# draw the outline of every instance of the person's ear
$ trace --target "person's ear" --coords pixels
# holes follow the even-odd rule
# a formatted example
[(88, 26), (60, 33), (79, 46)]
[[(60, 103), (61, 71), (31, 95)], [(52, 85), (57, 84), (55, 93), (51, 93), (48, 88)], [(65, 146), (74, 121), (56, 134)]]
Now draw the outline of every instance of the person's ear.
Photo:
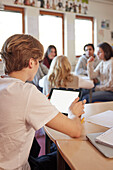
[(29, 63), (29, 68), (32, 68), (34, 64), (34, 59), (32, 58), (30, 58)]

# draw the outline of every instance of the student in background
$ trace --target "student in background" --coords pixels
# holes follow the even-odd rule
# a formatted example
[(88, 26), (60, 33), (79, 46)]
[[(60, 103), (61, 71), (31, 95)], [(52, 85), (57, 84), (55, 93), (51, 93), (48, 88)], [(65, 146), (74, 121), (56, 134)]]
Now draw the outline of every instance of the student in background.
[[(98, 45), (98, 52), (97, 54), (99, 58), (101, 61), (95, 69), (94, 69), (93, 65), (94, 61), (94, 58), (92, 57), (89, 58), (88, 61), (87, 65), (88, 75), (90, 78), (91, 79), (96, 79), (94, 78), (99, 77), (100, 81), (100, 84), (96, 85), (96, 86), (93, 91), (92, 96), (92, 102), (99, 101), (113, 101), (113, 54), (112, 47), (107, 43), (105, 42)], [(87, 101), (88, 103), (89, 101), (89, 94), (88, 94), (84, 96), (83, 99), (85, 98)]]
[(57, 88), (61, 87), (65, 88), (69, 88), (78, 89), (78, 77), (74, 75), (71, 74), (71, 66), (69, 62), (67, 57), (65, 56), (58, 56), (54, 58), (52, 62), (49, 70), (47, 75), (42, 78), (39, 82), (39, 86), (43, 88), (43, 92), (46, 96), (47, 95), (50, 93), (51, 88), (55, 87)]
[[(15, 169), (31, 170), (28, 161), (28, 157), (36, 129), (37, 130), (46, 124), (49, 127), (64, 133), (72, 137), (80, 137), (82, 131), (82, 127), (80, 119), (80, 115), (84, 114), (84, 103), (78, 102), (79, 98), (75, 99), (69, 108), (69, 113), (68, 117), (59, 112), (50, 102), (36, 87), (29, 83), (26, 83), (26, 81), (32, 81), (36, 73), (39, 66), (39, 61), (43, 60), (43, 47), (41, 43), (30, 35), (17, 34), (8, 38), (5, 42), (2, 48), (1, 52), (1, 56), (5, 64), (5, 72), (7, 76), (0, 78), (0, 169)], [(52, 164), (50, 160), (44, 162), (43, 157), (39, 160), (34, 158), (31, 163), (33, 163), (31, 169), (44, 169), (45, 167), (50, 170), (47, 162), (51, 165), (51, 169), (57, 168), (55, 164), (52, 168)]]
[(44, 56), (43, 63), (49, 70), (50, 66), (50, 65), (54, 57), (57, 56), (57, 50), (55, 46), (54, 45), (50, 45), (47, 49), (47, 50)]
[(91, 83), (87, 80), (80, 78), (77, 76), (71, 73), (71, 67), (70, 62), (69, 62), (67, 57), (65, 56), (58, 56), (54, 58), (52, 62), (49, 70), (47, 75), (42, 78), (39, 82), (39, 86), (43, 88), (43, 92), (46, 96), (47, 95), (50, 93), (51, 88), (55, 87), (57, 88), (61, 87), (66, 88), (78, 89), (79, 88), (86, 88), (94, 83), (89, 84)]
[(39, 85), (39, 80), (42, 79), (46, 74), (47, 76), (48, 70), (48, 69), (42, 62), (42, 60), (39, 64), (38, 70), (33, 80), (34, 81), (29, 82), (33, 84), (42, 92), (42, 89)]
[[(87, 66), (87, 62), (90, 57), (93, 57), (94, 59), (93, 66), (95, 70), (96, 67), (99, 63), (100, 62), (96, 55), (94, 53), (94, 45), (92, 44), (86, 44), (84, 47), (85, 54), (82, 55), (79, 59), (77, 64), (75, 68), (75, 74), (78, 75), (83, 75), (88, 76)], [(97, 77), (93, 80), (96, 85), (98, 82), (98, 81)]]

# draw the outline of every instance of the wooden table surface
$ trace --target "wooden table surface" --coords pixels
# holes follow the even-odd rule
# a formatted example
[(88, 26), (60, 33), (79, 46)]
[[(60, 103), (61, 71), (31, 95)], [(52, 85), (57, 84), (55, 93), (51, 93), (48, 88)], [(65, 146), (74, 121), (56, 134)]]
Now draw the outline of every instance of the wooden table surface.
[[(55, 143), (56, 143), (56, 140), (80, 140), (84, 141), (82, 140), (87, 140), (86, 135), (86, 134), (90, 133), (94, 133), (103, 132), (107, 130), (108, 130), (108, 128), (98, 125), (92, 123), (84, 122), (83, 125), (83, 129), (82, 134), (80, 138), (72, 138), (67, 135), (64, 134), (50, 128), (46, 126), (44, 128), (47, 134), (51, 140)], [(105, 102), (101, 103), (97, 103), (87, 104), (85, 106), (85, 112), (84, 117), (86, 118), (92, 115), (99, 114), (97, 113), (103, 112), (109, 110), (113, 110), (113, 102)]]
[(63, 158), (68, 164), (72, 170), (76, 169), (77, 170), (113, 170), (113, 159), (109, 159), (104, 156), (88, 141), (64, 141), (58, 140), (57, 143), (57, 147), (60, 153)]
[[(109, 129), (108, 128), (91, 123), (88, 123), (87, 121), (83, 123), (83, 129), (82, 134), (80, 138), (72, 138), (67, 135), (64, 134), (52, 129), (45, 126), (45, 128), (44, 126), (47, 136), (57, 145), (58, 151), (58, 166), (57, 164), (58, 170), (60, 170), (61, 169), (61, 165), (62, 163), (62, 170), (66, 169), (65, 168), (64, 162), (66, 161), (67, 163), (71, 168), (71, 169), (82, 170), (113, 170), (113, 159), (109, 159), (104, 156), (90, 143), (86, 137), (86, 134), (93, 133), (104, 132)], [(93, 115), (109, 110), (113, 110), (113, 102), (105, 102), (101, 103), (97, 103), (87, 104), (85, 106), (85, 112), (84, 117), (86, 118), (92, 115)]]

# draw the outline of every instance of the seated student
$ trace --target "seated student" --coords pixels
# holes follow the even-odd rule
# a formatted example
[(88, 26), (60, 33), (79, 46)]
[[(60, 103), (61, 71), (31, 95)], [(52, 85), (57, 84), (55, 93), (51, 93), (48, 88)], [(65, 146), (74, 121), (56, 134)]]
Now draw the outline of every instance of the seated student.
[[(20, 170), (31, 170), (28, 162), (28, 158), (33, 139), (34, 138), (35, 130), (39, 129), (46, 124), (49, 127), (64, 133), (72, 137), (80, 137), (82, 129), (82, 127), (79, 116), (84, 113), (83, 108), (84, 110), (84, 105), (82, 102), (78, 102), (79, 98), (75, 99), (69, 108), (69, 113), (68, 117), (60, 113), (40, 91), (33, 85), (29, 83), (24, 83), (27, 81), (32, 81), (36, 73), (39, 66), (39, 61), (43, 60), (43, 47), (41, 43), (30, 35), (17, 34), (8, 38), (5, 42), (2, 48), (1, 52), (1, 56), (4, 62), (5, 66), (5, 72), (7, 76), (4, 76), (4, 78), (0, 78), (0, 169)], [(40, 167), (36, 163), (32, 169), (38, 169), (37, 166)], [(42, 166), (48, 165), (43, 162)]]
[(57, 50), (55, 46), (54, 45), (50, 45), (47, 49), (46, 53), (45, 53), (43, 61), (42, 61), (45, 66), (49, 69), (52, 61), (55, 56), (57, 56)]
[[(95, 79), (93, 78), (99, 77), (100, 79), (100, 84), (95, 87), (92, 94), (92, 102), (99, 101), (113, 101), (113, 56), (112, 47), (107, 43), (105, 42), (98, 45), (98, 52), (97, 54), (99, 58), (101, 61), (98, 66), (94, 69), (93, 66), (94, 58), (92, 57), (89, 58), (87, 66), (88, 71), (88, 75), (90, 78), (91, 79)], [(89, 101), (89, 94), (88, 94), (84, 96), (83, 99), (85, 98), (87, 101), (88, 103)]]
[(52, 62), (49, 70), (47, 75), (42, 78), (39, 82), (39, 86), (43, 88), (43, 92), (46, 96), (47, 95), (50, 93), (51, 88), (55, 87), (57, 88), (61, 87), (66, 88), (78, 89), (79, 88), (87, 88), (89, 86), (93, 87), (92, 84), (94, 83), (91, 83), (87, 80), (81, 79), (83, 78), (77, 78), (79, 77), (71, 73), (71, 67), (70, 62), (69, 62), (67, 57), (65, 56), (58, 56), (54, 58)]
[[(94, 45), (92, 44), (86, 44), (84, 47), (85, 54), (82, 55), (79, 59), (77, 64), (75, 68), (75, 74), (78, 75), (83, 75), (87, 76), (88, 75), (87, 66), (87, 62), (90, 57), (93, 57), (94, 59), (93, 66), (95, 70), (96, 67), (99, 63), (100, 62), (96, 55), (94, 53)], [(98, 84), (98, 80), (96, 77), (94, 80), (95, 85), (97, 82)]]
[(46, 74), (47, 76), (48, 70), (48, 69), (41, 61), (39, 64), (38, 70), (35, 76), (34, 77), (33, 81), (29, 82), (33, 84), (42, 92), (42, 89), (39, 85), (39, 80), (42, 79)]

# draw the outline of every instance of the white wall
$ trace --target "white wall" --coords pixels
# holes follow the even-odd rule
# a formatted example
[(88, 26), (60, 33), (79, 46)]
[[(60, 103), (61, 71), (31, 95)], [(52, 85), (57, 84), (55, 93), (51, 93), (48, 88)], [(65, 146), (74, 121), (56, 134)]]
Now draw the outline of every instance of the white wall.
[[(104, 3), (102, 4), (98, 2), (90, 2), (89, 5), (89, 10), (88, 15), (94, 16), (97, 26), (97, 44), (102, 42), (105, 41), (106, 41), (112, 45), (113, 43), (113, 39), (111, 39), (111, 30), (113, 33), (113, 4), (104, 4)], [(110, 22), (110, 29), (102, 29), (101, 26), (101, 21), (104, 20), (109, 20)]]
[[(96, 47), (98, 43), (105, 41), (111, 44), (112, 46), (113, 42), (113, 39), (111, 39), (111, 31), (113, 31), (113, 18), (112, 20), (113, 12), (113, 4), (107, 4), (96, 2), (90, 1), (89, 4), (88, 8), (88, 12), (87, 16), (91, 16), (94, 17), (95, 24), (94, 26), (95, 30), (94, 39), (94, 43), (95, 47)], [(77, 60), (75, 56), (75, 50), (76, 52), (75, 45), (75, 28), (74, 23), (75, 17), (75, 13), (63, 12), (62, 10), (62, 13), (64, 13), (65, 23), (65, 28), (64, 32), (65, 36), (65, 44), (64, 42), (65, 48), (65, 55), (68, 56), (69, 59), (71, 63), (73, 70), (77, 61)], [(38, 18), (39, 12), (40, 9), (36, 7), (30, 7), (26, 6), (22, 5), (24, 6), (19, 6), (25, 8), (25, 29), (26, 33), (30, 34), (36, 37), (37, 39), (39, 36), (39, 32), (38, 28), (39, 22)], [(104, 20), (109, 20), (110, 24), (110, 29), (105, 29), (101, 28), (101, 22)], [(13, 4), (14, 1), (12, 0), (2, 0), (2, 3), (10, 5), (18, 6)], [(54, 11), (55, 13), (55, 9), (50, 11)]]

